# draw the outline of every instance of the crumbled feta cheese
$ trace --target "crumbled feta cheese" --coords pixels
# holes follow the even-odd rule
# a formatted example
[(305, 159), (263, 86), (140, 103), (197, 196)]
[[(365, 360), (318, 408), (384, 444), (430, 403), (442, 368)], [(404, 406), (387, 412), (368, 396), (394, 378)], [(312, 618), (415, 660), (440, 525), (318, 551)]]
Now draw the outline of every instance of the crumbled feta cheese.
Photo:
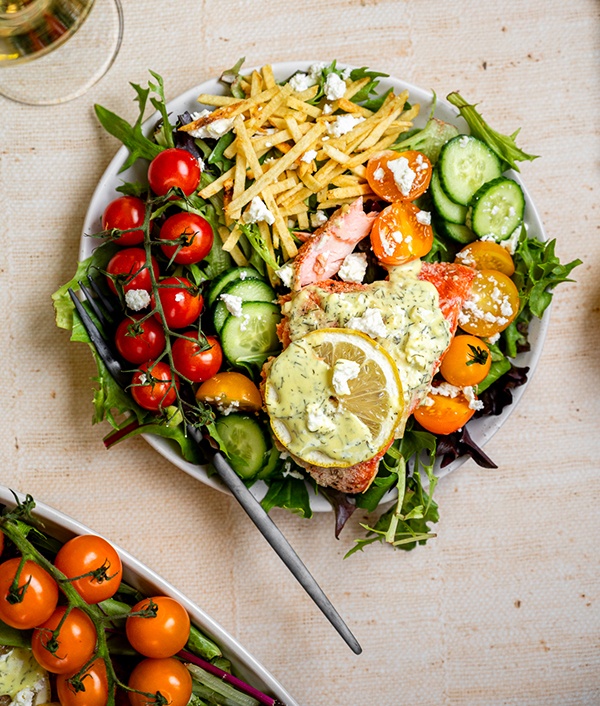
[(379, 309), (373, 308), (367, 308), (363, 314), (359, 317), (352, 317), (347, 323), (347, 327), (364, 333), (373, 338), (380, 337), (386, 337), (388, 332)]
[(400, 157), (396, 159), (390, 160), (387, 164), (388, 168), (391, 170), (396, 184), (404, 196), (408, 196), (410, 192), (413, 183), (416, 177), (416, 172), (410, 168), (408, 159), (405, 157)]
[(285, 287), (291, 288), (293, 280), (294, 274), (294, 268), (292, 263), (286, 263), (279, 269), (275, 271), (275, 273)]
[(244, 332), (247, 328), (250, 321), (250, 315), (246, 314), (242, 316), (242, 321), (240, 325), (240, 330)]
[(416, 213), (416, 219), (420, 224), (429, 225), (431, 224), (431, 213), (427, 211), (421, 210)]
[(390, 237), (382, 237), (381, 244), (385, 255), (389, 257), (395, 253), (396, 247), (396, 242), (399, 242), (394, 238), (394, 234), (390, 234)]
[(456, 398), (461, 392), (461, 388), (446, 382), (443, 382), (432, 390), (433, 393), (444, 397), (452, 398)]
[(491, 344), (495, 344), (500, 338), (500, 334), (499, 332), (487, 338), (487, 342)]
[(324, 89), (327, 99), (332, 100), (342, 99), (346, 91), (346, 83), (340, 76), (335, 73), (330, 73), (327, 77), (324, 85)]
[(238, 412), (240, 404), (238, 400), (231, 400), (226, 404), (222, 402), (217, 403), (217, 409), (220, 414), (227, 416), (232, 413)]
[(149, 293), (145, 290), (141, 289), (136, 289), (132, 290), (125, 291), (125, 302), (128, 308), (134, 311), (139, 311), (147, 307), (151, 301)]
[(428, 169), (429, 169), (429, 167), (428, 163), (423, 160), (423, 156), (420, 152), (417, 156), (415, 161), (417, 166), (416, 167), (416, 171), (424, 171)]
[[(223, 135), (232, 129), (234, 120), (233, 118), (220, 118), (209, 123), (203, 126), (190, 131), (188, 134), (195, 138), (203, 139), (207, 138), (218, 139)], [(205, 109), (199, 113), (194, 113), (192, 117), (196, 120), (210, 115), (210, 111)]]
[(383, 180), (385, 176), (385, 172), (383, 168), (382, 167), (378, 167), (374, 172), (373, 174), (373, 178), (377, 181), (381, 181)]
[(350, 253), (344, 260), (338, 272), (339, 277), (346, 282), (355, 282), (360, 283), (363, 281), (367, 267), (367, 257), (365, 253)]
[(335, 431), (336, 426), (331, 415), (326, 412), (331, 411), (319, 406), (319, 403), (313, 403), (307, 406), (307, 426), (310, 432), (320, 432), (325, 433)]
[[(286, 460), (283, 467), (282, 471), (282, 475), (284, 478), (289, 476), (301, 480), (305, 478), (299, 470), (292, 469), (291, 462), (292, 461)], [(280, 458), (284, 458), (283, 454), (281, 454)]]
[(476, 398), (475, 392), (473, 386), (466, 386), (462, 390), (469, 403), (469, 408), (477, 411), (484, 407), (484, 403)]
[(321, 72), (327, 65), (323, 62), (315, 62), (309, 67), (308, 71), (308, 75), (316, 82), (320, 76)]
[(330, 136), (337, 138), (348, 133), (357, 125), (366, 119), (361, 116), (356, 117), (350, 114), (344, 114), (338, 116), (334, 122), (327, 124), (327, 130)]
[(317, 155), (317, 151), (313, 149), (309, 150), (302, 155), (300, 159), (301, 162), (309, 163), (313, 161)]
[(182, 292), (177, 292), (174, 296), (174, 300), (177, 302), (183, 302), (185, 299), (185, 294)]
[(514, 254), (519, 243), (521, 232), (522, 227), (520, 224), (513, 232), (508, 239), (502, 240), (499, 244), (503, 247), (512, 255)]
[(243, 281), (244, 280), (248, 277), (246, 276), (248, 276), (246, 271), (241, 271), (239, 275), (239, 279)]
[(327, 115), (332, 113), (333, 109), (333, 108), (330, 103), (326, 103), (323, 107), (322, 112), (323, 114)]
[(333, 367), (332, 384), (337, 395), (350, 395), (350, 390), (348, 382), (349, 381), (357, 378), (360, 372), (360, 364), (354, 361), (344, 359), (340, 358), (335, 362)]
[(466, 148), (469, 142), (469, 136), (465, 135), (462, 135), (458, 141), (461, 148)]
[(310, 219), (311, 227), (317, 228), (327, 222), (328, 218), (324, 211), (318, 209), (315, 213), (310, 215)]
[(399, 231), (394, 231), (390, 233), (390, 237), (397, 243), (400, 244), (403, 242), (404, 238), (403, 234)]
[(270, 225), (274, 223), (275, 219), (273, 215), (259, 196), (255, 196), (252, 200), (248, 209), (242, 214), (242, 220), (246, 223), (256, 223), (260, 221), (264, 221)]
[(242, 315), (242, 299), (240, 296), (224, 293), (220, 295), (220, 299), (224, 302), (227, 309), (233, 316), (238, 317)]
[(202, 173), (205, 169), (205, 165), (204, 161), (201, 157), (197, 157), (197, 161), (201, 171)]
[(316, 83), (316, 79), (312, 77), (305, 73), (297, 73), (291, 77), (289, 83), (293, 91), (298, 92), (302, 92), (306, 90), (312, 86)]

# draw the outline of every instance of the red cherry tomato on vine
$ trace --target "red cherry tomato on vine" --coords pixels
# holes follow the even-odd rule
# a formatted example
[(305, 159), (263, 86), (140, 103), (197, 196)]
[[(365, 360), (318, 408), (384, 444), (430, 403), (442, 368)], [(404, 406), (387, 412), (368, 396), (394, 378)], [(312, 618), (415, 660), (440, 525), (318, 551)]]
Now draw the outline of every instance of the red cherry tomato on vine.
[[(102, 225), (104, 230), (118, 229), (119, 230), (126, 230), (140, 227), (143, 225), (145, 217), (145, 203), (137, 197), (125, 195), (118, 198), (109, 203), (103, 214)], [(131, 230), (130, 232), (122, 233), (115, 242), (121, 246), (129, 246), (141, 243), (144, 239), (144, 234), (143, 230)]]
[(166, 257), (179, 264), (191, 264), (199, 262), (206, 257), (212, 248), (214, 237), (212, 226), (205, 218), (196, 214), (184, 212), (180, 212), (169, 217), (162, 225), (159, 237), (164, 241), (180, 241), (173, 245), (162, 245), (161, 248)]
[(132, 396), (139, 406), (150, 411), (159, 411), (164, 409), (175, 402), (179, 385), (179, 380), (177, 376), (172, 374), (170, 367), (166, 363), (150, 361), (142, 364), (133, 376), (130, 390)]
[(421, 426), (434, 434), (447, 435), (456, 431), (465, 425), (473, 415), (475, 410), (469, 407), (469, 402), (465, 395), (461, 392), (455, 397), (444, 396), (436, 393), (434, 387), (427, 397), (431, 404), (423, 404), (415, 409), (414, 416)]
[[(112, 597), (119, 587), (122, 576), (122, 567), (119, 555), (109, 542), (100, 537), (93, 535), (81, 535), (69, 540), (59, 551), (53, 564), (68, 578), (76, 579), (70, 583), (88, 604), (95, 604)], [(77, 578), (93, 571), (95, 575)]]
[[(150, 272), (146, 264), (146, 254), (144, 248), (126, 248), (118, 252), (112, 257), (107, 266), (107, 273), (113, 277), (107, 277), (107, 282), (110, 289), (116, 294), (118, 293), (117, 288), (113, 279), (120, 283), (124, 292), (131, 290), (143, 290), (150, 292), (152, 287)], [(158, 279), (159, 275), (159, 268), (154, 256), (151, 260), (155, 278)]]
[(130, 318), (125, 318), (118, 326), (115, 335), (115, 345), (120, 355), (127, 361), (137, 365), (157, 358), (165, 348), (166, 341), (163, 329), (159, 322), (152, 316), (143, 320), (142, 316), (137, 315)]
[(76, 690), (75, 686), (67, 680), (78, 672), (71, 674), (58, 674), (56, 680), (56, 689), (61, 706), (105, 706), (108, 699), (108, 685), (105, 662), (98, 657), (79, 679), (85, 690)]
[[(158, 294), (168, 328), (178, 329), (189, 326), (199, 318), (203, 303), (203, 298), (197, 287), (184, 277), (168, 277), (158, 282)], [(154, 316), (160, 321), (160, 315), (157, 311)], [(154, 307), (154, 299), (152, 302)]]
[[(217, 339), (212, 336), (205, 337), (211, 348), (201, 351), (200, 343), (181, 338), (177, 338), (172, 346), (173, 364), (178, 373), (189, 380), (196, 383), (203, 382), (214, 376), (220, 369), (223, 359), (222, 349)], [(198, 340), (198, 331), (187, 331), (183, 335)]]
[[(162, 659), (145, 659), (134, 668), (129, 679), (128, 686), (137, 691), (154, 694), (158, 692), (165, 698), (168, 706), (186, 706), (192, 693), (192, 676), (183, 663), (172, 657)], [(147, 706), (153, 702), (147, 695), (128, 691), (128, 696), (131, 706)]]
[(97, 637), (95, 628), (91, 619), (80, 608), (73, 608), (65, 618), (55, 638), (57, 645), (55, 652), (51, 652), (48, 648), (53, 636), (53, 631), (57, 630), (67, 609), (64, 605), (57, 608), (47, 621), (35, 628), (32, 638), (32, 653), (39, 664), (48, 671), (59, 674), (63, 673), (75, 673), (88, 662), (94, 652)]
[(17, 592), (22, 598), (20, 602), (13, 603), (9, 602), (8, 595), (20, 564), (21, 558), (12, 558), (0, 564), (0, 620), (12, 627), (19, 629), (30, 629), (47, 620), (52, 614), (56, 607), (58, 599), (58, 588), (57, 584), (47, 571), (34, 562), (27, 559), (19, 576)]
[(171, 188), (178, 187), (187, 195), (192, 194), (198, 186), (201, 174), (201, 170), (198, 162), (188, 151), (176, 148), (162, 150), (151, 162), (148, 169), (148, 179), (150, 187), (155, 194), (159, 196), (165, 195)]
[(132, 608), (133, 612), (148, 610), (152, 601), (156, 606), (156, 617), (131, 616), (126, 619), (126, 631), (127, 637), (132, 647), (145, 656), (157, 659), (171, 657), (181, 650), (188, 641), (190, 630), (190, 619), (184, 607), (174, 599), (164, 596), (160, 596), (140, 601)]

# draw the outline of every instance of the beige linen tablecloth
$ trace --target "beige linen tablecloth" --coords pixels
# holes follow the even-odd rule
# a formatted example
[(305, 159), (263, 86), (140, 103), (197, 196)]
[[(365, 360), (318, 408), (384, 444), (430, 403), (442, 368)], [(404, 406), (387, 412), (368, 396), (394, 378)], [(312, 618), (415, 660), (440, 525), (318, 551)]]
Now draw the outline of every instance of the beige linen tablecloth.
[[(125, 38), (111, 72), (84, 97), (60, 107), (30, 108), (0, 99), (0, 233), (1, 331), (0, 482), (65, 511), (121, 545), (185, 592), (238, 638), (307, 706), (408, 704), (533, 705), (600, 704), (600, 470), (598, 437), (600, 366), (599, 306), (598, 129), (598, 4), (592, 0), (507, 2), (357, 0), (274, 2), (169, 0), (125, 0)], [(437, 493), (441, 514), (437, 539), (408, 554), (377, 545), (344, 561), (343, 556), (359, 533), (360, 512), (336, 542), (329, 513), (306, 521), (278, 510), (272, 515), (360, 640), (365, 653), (354, 657), (231, 499), (199, 484), (161, 458), (140, 438), (105, 452), (101, 439), (107, 428), (90, 426), (92, 360), (86, 347), (68, 343), (67, 333), (55, 329), (49, 295), (74, 272), (85, 211), (95, 185), (119, 145), (99, 127), (91, 107), (96, 101), (133, 120), (136, 114), (128, 81), (144, 82), (150, 67), (164, 76), (169, 97), (219, 73), (242, 55), (249, 65), (297, 59), (339, 60), (380, 69), (443, 95), (458, 88), (504, 134), (522, 126), (518, 144), (543, 158), (522, 166), (522, 175), (564, 262), (580, 256), (585, 263), (574, 272), (577, 282), (558, 288), (543, 356), (523, 400), (486, 449), (499, 469), (485, 470), (470, 462), (440, 483)]]

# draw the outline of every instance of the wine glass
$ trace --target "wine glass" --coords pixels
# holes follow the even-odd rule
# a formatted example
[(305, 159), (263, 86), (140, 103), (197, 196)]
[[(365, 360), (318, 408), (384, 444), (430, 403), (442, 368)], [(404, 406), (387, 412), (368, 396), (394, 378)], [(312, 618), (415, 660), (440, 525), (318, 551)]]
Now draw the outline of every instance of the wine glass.
[(0, 0), (0, 95), (16, 101), (33, 105), (52, 105), (66, 102), (80, 96), (104, 76), (114, 61), (121, 45), (123, 30), (123, 13), (120, 0)]

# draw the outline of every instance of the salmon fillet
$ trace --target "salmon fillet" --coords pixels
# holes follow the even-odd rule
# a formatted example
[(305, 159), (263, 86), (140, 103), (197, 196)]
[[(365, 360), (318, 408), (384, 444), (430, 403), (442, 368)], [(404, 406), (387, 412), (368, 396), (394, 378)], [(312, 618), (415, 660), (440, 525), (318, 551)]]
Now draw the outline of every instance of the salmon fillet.
[(335, 211), (328, 221), (318, 228), (312, 236), (300, 248), (294, 262), (294, 290), (298, 290), (307, 285), (323, 280), (327, 280), (338, 272), (344, 260), (354, 249), (357, 243), (369, 234), (377, 213), (366, 214), (363, 209), (363, 199), (360, 197), (350, 205), (344, 205)]
[[(448, 321), (452, 335), (456, 331), (459, 312), (469, 293), (476, 271), (469, 267), (453, 263), (431, 263), (423, 262), (418, 278), (433, 284), (438, 292), (440, 308), (444, 317)], [(296, 457), (293, 457), (297, 464), (303, 467), (315, 480), (320, 485), (334, 488), (342, 492), (351, 493), (364, 492), (370, 485), (377, 473), (380, 460), (385, 455), (386, 449), (371, 459), (346, 468), (334, 467), (322, 467), (311, 465)], [(325, 292), (332, 293), (354, 292), (366, 289), (369, 285), (329, 280), (316, 282), (316, 287)], [(284, 317), (278, 326), (278, 335), (284, 347), (288, 346), (291, 341), (287, 317)], [(311, 292), (305, 304), (306, 312), (319, 307), (319, 292)], [(416, 397), (409, 409), (409, 415), (420, 402)], [(293, 294), (281, 298), (280, 305), (289, 300)], [(435, 364), (435, 370), (440, 367), (441, 357)], [(337, 322), (329, 322), (330, 327), (338, 326)]]

